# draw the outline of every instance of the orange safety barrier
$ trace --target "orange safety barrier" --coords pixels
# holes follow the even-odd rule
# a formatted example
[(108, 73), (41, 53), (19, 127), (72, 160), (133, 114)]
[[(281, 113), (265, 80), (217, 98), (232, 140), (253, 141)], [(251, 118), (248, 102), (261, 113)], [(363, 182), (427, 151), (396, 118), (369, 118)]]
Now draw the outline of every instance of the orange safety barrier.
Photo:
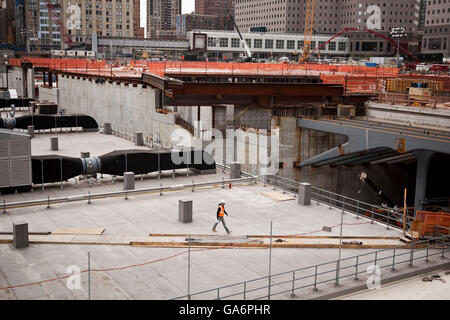
[(280, 63), (244, 63), (210, 62), (180, 61), (170, 61), (158, 62), (142, 60), (130, 60), (127, 66), (117, 66), (100, 61), (81, 59), (59, 58), (46, 58), (27, 57), (19, 59), (13, 58), (9, 62), (13, 66), (20, 66), (22, 62), (30, 62), (37, 67), (47, 67), (53, 70), (81, 74), (115, 77), (140, 78), (143, 73), (150, 73), (160, 76), (166, 76), (188, 74), (227, 75), (244, 76), (290, 75), (295, 76), (317, 76), (326, 84), (340, 84), (344, 86), (347, 93), (375, 93), (385, 86), (380, 80), (396, 77), (406, 78), (413, 77), (426, 78), (444, 81), (444, 91), (450, 91), (450, 78), (443, 76), (407, 74), (399, 74), (399, 68), (384, 68), (355, 65), (337, 65), (306, 63), (296, 63), (292, 64)]

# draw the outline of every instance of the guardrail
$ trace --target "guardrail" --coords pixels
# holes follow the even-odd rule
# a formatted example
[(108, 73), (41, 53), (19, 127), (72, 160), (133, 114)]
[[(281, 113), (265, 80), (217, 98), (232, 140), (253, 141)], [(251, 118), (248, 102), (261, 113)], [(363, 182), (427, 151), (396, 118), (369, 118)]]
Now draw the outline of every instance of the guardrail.
[(221, 185), (223, 189), (226, 184), (249, 182), (257, 182), (257, 176), (252, 176), (236, 179), (226, 179), (204, 182), (195, 183), (195, 180), (190, 184), (182, 184), (166, 186), (162, 186), (162, 184), (158, 187), (145, 188), (132, 190), (107, 192), (101, 193), (91, 193), (89, 190), (88, 194), (66, 196), (62, 197), (52, 198), (48, 195), (46, 199), (12, 202), (7, 203), (4, 199), (2, 204), (3, 214), (5, 214), (7, 209), (12, 209), (32, 206), (47, 205), (47, 208), (50, 208), (50, 205), (55, 204), (67, 203), (79, 201), (88, 201), (88, 205), (92, 200), (116, 197), (123, 197), (127, 200), (129, 195), (159, 192), (162, 196), (164, 191), (172, 190), (190, 189), (195, 190), (195, 188), (199, 188), (217, 185)]
[(351, 278), (357, 280), (364, 274), (375, 274), (385, 268), (395, 271), (399, 265), (407, 263), (409, 267), (413, 266), (415, 261), (422, 259), (428, 263), (433, 256), (441, 256), (442, 259), (446, 258), (444, 253), (449, 252), (450, 230), (444, 227), (449, 231), (449, 235), (441, 235), (425, 240), (411, 243), (408, 251), (404, 246), (388, 249), (384, 249), (334, 261), (283, 272), (208, 290), (201, 291), (175, 298), (174, 300), (186, 299), (190, 300), (194, 297), (204, 300), (209, 299), (236, 299), (251, 300), (270, 299), (275, 296), (289, 293), (292, 298), (300, 291), (307, 288), (317, 291), (319, 285), (330, 283), (340, 287), (342, 279)]
[[(372, 223), (376, 222), (384, 224), (387, 229), (392, 228), (402, 229), (404, 218), (406, 222), (406, 230), (410, 227), (414, 218), (409, 216), (407, 212), (405, 218), (403, 214), (390, 208), (386, 208), (348, 197), (326, 190), (312, 186), (312, 192), (311, 196), (314, 201), (327, 205), (331, 208), (337, 208), (354, 214), (358, 217), (356, 218), (363, 217), (370, 219)], [(288, 192), (298, 194), (300, 182), (278, 176), (266, 176), (265, 183), (268, 183), (280, 189), (284, 192)]]

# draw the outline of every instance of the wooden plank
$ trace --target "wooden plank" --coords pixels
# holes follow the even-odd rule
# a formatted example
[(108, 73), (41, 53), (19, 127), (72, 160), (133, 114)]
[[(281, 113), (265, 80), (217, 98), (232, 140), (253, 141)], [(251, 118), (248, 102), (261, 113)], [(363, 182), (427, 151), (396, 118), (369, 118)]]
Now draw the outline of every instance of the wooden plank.
[(259, 194), (263, 195), (263, 196), (276, 201), (284, 201), (295, 200), (295, 197), (291, 196), (287, 194), (280, 193), (280, 192), (273, 191), (271, 192), (262, 192)]
[(102, 235), (105, 229), (104, 228), (92, 229), (86, 229), (68, 228), (59, 228), (52, 232), (52, 234), (59, 235)]

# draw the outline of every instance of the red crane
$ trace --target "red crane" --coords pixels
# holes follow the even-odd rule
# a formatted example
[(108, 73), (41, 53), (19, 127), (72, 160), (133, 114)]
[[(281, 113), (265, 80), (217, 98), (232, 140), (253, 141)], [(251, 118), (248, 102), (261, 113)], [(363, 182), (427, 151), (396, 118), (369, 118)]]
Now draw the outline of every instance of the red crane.
[[(350, 27), (351, 28), (345, 28), (328, 40), (318, 47), (316, 49), (312, 50), (310, 54), (312, 54), (319, 50), (325, 46), (337, 37), (344, 33), (351, 32), (362, 32), (360, 31), (367, 32), (373, 34), (378, 37), (382, 38), (390, 42), (393, 46), (397, 48), (397, 43), (392, 39), (382, 34), (369, 29), (362, 29)], [(403, 52), (414, 59), (414, 61), (419, 62), (418, 58), (408, 50), (401, 47), (398, 48)]]
[[(52, 24), (54, 22), (58, 25), (62, 40), (65, 42), (68, 47), (71, 47), (73, 44), (71, 37), (68, 32), (64, 24), (61, 20), (60, 16), (62, 15), (62, 8), (60, 4), (58, 3), (53, 4), (52, 5), (51, 0), (44, 0), (47, 2), (47, 6), (49, 14), (52, 20)], [(57, 13), (55, 9), (59, 9), (59, 14)]]

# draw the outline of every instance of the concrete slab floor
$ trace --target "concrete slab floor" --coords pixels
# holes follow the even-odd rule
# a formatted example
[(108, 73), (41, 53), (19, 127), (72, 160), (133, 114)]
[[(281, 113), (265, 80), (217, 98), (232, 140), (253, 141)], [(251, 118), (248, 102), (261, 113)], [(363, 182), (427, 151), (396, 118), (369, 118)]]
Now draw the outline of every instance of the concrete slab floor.
[[(219, 185), (203, 189), (175, 191), (131, 196), (125, 201), (123, 197), (94, 200), (90, 205), (86, 201), (52, 205), (49, 210), (44, 206), (12, 209), (0, 215), (0, 231), (11, 231), (13, 222), (19, 220), (28, 222), (30, 231), (52, 231), (58, 228), (105, 228), (105, 234), (146, 237), (153, 233), (213, 234), (211, 229), (216, 219), (217, 205), (222, 198), (227, 201), (226, 209), (229, 214), (225, 219), (234, 236), (254, 234), (269, 234), (271, 220), (273, 224), (273, 234), (288, 235), (298, 234), (330, 235), (339, 236), (340, 229), (336, 227), (330, 232), (322, 232), (322, 226), (340, 225), (341, 211), (329, 208), (325, 205), (300, 206), (295, 199), (288, 201), (276, 201), (264, 196), (260, 192), (272, 191), (271, 187), (249, 183), (223, 188)], [(96, 299), (169, 299), (187, 294), (188, 257), (186, 248), (155, 248), (120, 246), (31, 244), (28, 248), (16, 250), (9, 244), (0, 244), (0, 299), (88, 299), (87, 273), (88, 251), (91, 257), (91, 298)], [(191, 250), (191, 292), (210, 289), (268, 275), (269, 249), (204, 249), (196, 248)], [(338, 257), (338, 249), (283, 249), (272, 249), (271, 273), (278, 273), (326, 262), (335, 261)], [(53, 196), (99, 192), (123, 189), (121, 183), (111, 184), (110, 180), (90, 187), (85, 183), (67, 183), (62, 191), (58, 185), (28, 193), (2, 196), (0, 200), (14, 201), (46, 198), (47, 193)], [(344, 217), (343, 234), (347, 236), (400, 236), (400, 231), (386, 227), (346, 213)], [(186, 177), (184, 172), (179, 172), (173, 181), (171, 173), (166, 173), (160, 181), (154, 175), (137, 183), (136, 187), (144, 186), (175, 185), (197, 181), (221, 180), (222, 174)], [(193, 201), (193, 222), (184, 224), (178, 221), (178, 203), (180, 199)], [(70, 274), (70, 266), (74, 270), (80, 270), (80, 288), (68, 289), (66, 276)], [(375, 250), (346, 249), (341, 252), (343, 258)], [(94, 151), (83, 148), (84, 143), (73, 141), (79, 145), (64, 155), (79, 156), (80, 151)], [(49, 148), (50, 140), (39, 137), (43, 143), (34, 150)], [(118, 138), (117, 145), (125, 148), (130, 147), (131, 142)], [(110, 147), (99, 146), (96, 155), (111, 151)], [(290, 299), (289, 294), (281, 294), (277, 299)], [(225, 234), (223, 227), (218, 225), (218, 235)], [(40, 283), (41, 280), (62, 279)], [(19, 286), (29, 283), (35, 283), (31, 286)], [(3, 289), (10, 286), (15, 288)]]

